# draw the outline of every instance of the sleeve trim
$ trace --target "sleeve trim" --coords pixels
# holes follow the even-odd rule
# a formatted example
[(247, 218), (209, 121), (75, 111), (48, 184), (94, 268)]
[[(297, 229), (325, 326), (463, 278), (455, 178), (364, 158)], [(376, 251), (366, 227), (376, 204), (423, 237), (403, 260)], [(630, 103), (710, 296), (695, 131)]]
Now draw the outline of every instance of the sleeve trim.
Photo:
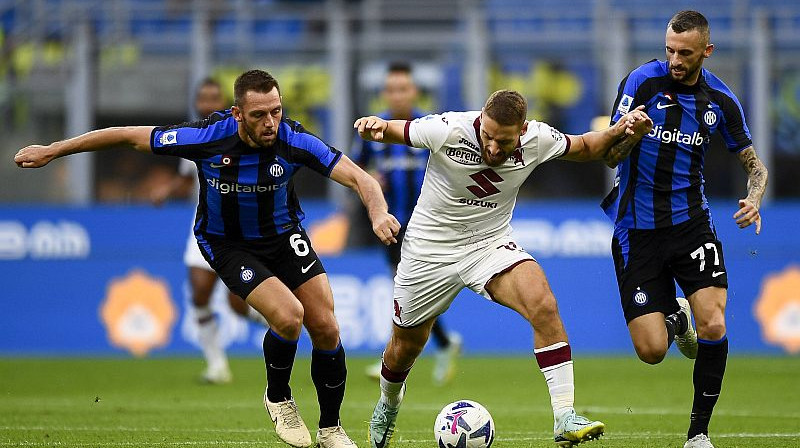
[(156, 153), (155, 149), (155, 135), (158, 130), (159, 132), (159, 127), (155, 127), (151, 132), (150, 137), (150, 146), (151, 152)]
[(564, 151), (561, 155), (558, 156), (558, 158), (562, 157), (568, 154), (571, 146), (571, 140), (568, 134), (563, 134), (566, 140), (566, 143)]
[(326, 176), (329, 177), (333, 169), (338, 163), (340, 160), (343, 153), (341, 151), (334, 149), (336, 148), (330, 148), (336, 152), (336, 154), (334, 158), (328, 166)]

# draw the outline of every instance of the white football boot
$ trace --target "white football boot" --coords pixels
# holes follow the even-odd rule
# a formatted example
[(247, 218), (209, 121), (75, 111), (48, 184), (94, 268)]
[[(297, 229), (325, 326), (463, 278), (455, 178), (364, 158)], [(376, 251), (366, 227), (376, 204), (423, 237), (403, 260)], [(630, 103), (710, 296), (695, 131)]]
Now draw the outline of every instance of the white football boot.
[(680, 352), (686, 357), (690, 359), (696, 359), (698, 350), (698, 344), (697, 335), (692, 322), (692, 315), (690, 305), (687, 299), (680, 297), (676, 298), (676, 299), (681, 308), (680, 312), (684, 314), (687, 320), (687, 330), (682, 335), (675, 334), (675, 342)]
[(319, 428), (316, 439), (319, 448), (357, 448), (356, 444), (352, 441), (341, 426), (334, 426), (336, 427), (323, 428)]
[(462, 337), (457, 333), (449, 333), (448, 336), (449, 343), (447, 347), (438, 351), (435, 355), (435, 364), (432, 374), (434, 384), (439, 386), (447, 384), (451, 380), (455, 373), (456, 369), (456, 361), (462, 350)]
[(714, 448), (710, 440), (707, 435), (703, 434), (699, 434), (694, 437), (686, 441), (683, 448)]
[(276, 403), (269, 402), (265, 391), (264, 398), (264, 404), (270, 418), (274, 424), (277, 435), (283, 441), (289, 445), (299, 448), (307, 448), (312, 446), (312, 442), (310, 434), (298, 411), (295, 401), (292, 399)]

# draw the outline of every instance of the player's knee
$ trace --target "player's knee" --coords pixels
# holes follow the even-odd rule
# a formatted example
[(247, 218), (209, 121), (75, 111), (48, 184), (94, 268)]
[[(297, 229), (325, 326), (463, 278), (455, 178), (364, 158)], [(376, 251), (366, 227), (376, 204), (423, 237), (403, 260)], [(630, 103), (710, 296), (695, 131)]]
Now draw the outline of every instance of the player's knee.
[(192, 292), (192, 301), (195, 306), (207, 306), (210, 302), (211, 295), (214, 288), (209, 288), (202, 286), (194, 286)]
[(282, 310), (270, 319), (270, 325), (278, 334), (285, 335), (299, 336), (303, 323), (303, 310), (301, 306), (296, 307), (288, 307)]
[(529, 301), (529, 305), (525, 308), (528, 316), (524, 316), (536, 327), (541, 327), (542, 324), (558, 321), (558, 310), (557, 303), (554, 296), (550, 292), (546, 293), (543, 293)]
[(665, 358), (668, 348), (666, 344), (644, 343), (639, 343), (634, 345), (638, 358), (647, 364), (658, 364)]
[(310, 337), (315, 347), (334, 347), (338, 345), (340, 337), (339, 336), (339, 328), (335, 319), (331, 318), (323, 321), (307, 322), (305, 324)]
[(645, 350), (641, 351), (637, 350), (637, 354), (640, 360), (644, 362), (652, 365), (660, 363), (665, 357), (666, 352), (661, 352), (657, 350)]
[(698, 323), (697, 331), (698, 333), (698, 337), (702, 339), (715, 341), (721, 339), (726, 333), (726, 328), (724, 320), (722, 317), (714, 319), (702, 324)]

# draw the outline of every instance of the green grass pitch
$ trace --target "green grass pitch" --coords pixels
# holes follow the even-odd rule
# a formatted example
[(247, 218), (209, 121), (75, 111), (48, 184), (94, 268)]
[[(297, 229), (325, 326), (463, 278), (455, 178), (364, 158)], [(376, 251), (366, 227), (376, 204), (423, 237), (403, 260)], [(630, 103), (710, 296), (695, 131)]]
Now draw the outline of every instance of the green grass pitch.
[[(261, 358), (233, 358), (234, 383), (220, 386), (200, 385), (195, 379), (203, 366), (199, 358), (118, 359), (0, 359), (0, 446), (107, 447), (281, 447), (261, 403), (265, 378)], [(497, 434), (495, 447), (552, 447), (552, 415), (544, 379), (531, 358), (466, 357), (459, 360), (457, 377), (445, 388), (431, 385), (431, 358), (423, 357), (412, 372), (393, 442), (394, 447), (435, 447), (432, 431), (434, 418), (444, 404), (462, 398), (475, 400), (487, 407), (495, 419)], [(602, 439), (584, 444), (589, 448), (642, 447), (683, 447), (691, 402), (691, 362), (673, 354), (662, 364), (651, 367), (629, 356), (609, 357), (576, 356), (576, 410), (606, 423), (608, 432)], [(711, 437), (717, 448), (771, 447), (800, 447), (800, 357), (734, 357), (729, 360), (723, 391), (711, 425)], [(342, 411), (342, 424), (359, 446), (366, 447), (366, 424), (378, 395), (378, 385), (364, 376), (364, 367), (375, 359), (350, 357), (346, 399)], [(314, 436), (318, 414), (307, 358), (297, 359), (291, 385), (302, 414)]]

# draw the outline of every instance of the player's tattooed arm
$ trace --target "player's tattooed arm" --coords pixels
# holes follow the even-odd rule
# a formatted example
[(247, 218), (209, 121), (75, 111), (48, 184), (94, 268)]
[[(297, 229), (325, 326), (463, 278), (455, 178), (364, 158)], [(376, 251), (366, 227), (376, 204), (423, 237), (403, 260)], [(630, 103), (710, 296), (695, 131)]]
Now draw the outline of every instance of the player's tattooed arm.
[[(604, 160), (608, 157), (609, 151), (621, 141), (631, 140), (633, 145), (637, 142), (652, 129), (653, 123), (649, 116), (644, 111), (644, 106), (640, 106), (626, 114), (610, 127), (600, 131), (591, 131), (578, 136), (571, 136), (571, 144), (567, 153), (561, 158), (564, 160), (579, 161)], [(630, 153), (630, 148), (625, 144), (615, 150), (616, 157), (621, 160)]]
[(758, 208), (765, 192), (768, 176), (768, 172), (765, 166), (757, 155), (752, 146), (742, 151), (738, 155), (744, 169), (748, 173), (747, 190), (748, 194), (746, 200), (750, 201)]
[(614, 168), (623, 160), (629, 156), (633, 148), (641, 139), (641, 137), (635, 137), (631, 135), (625, 135), (624, 137), (612, 145), (604, 156), (604, 161), (609, 168)]
[[(653, 126), (652, 120), (644, 111), (642, 105), (622, 117), (620, 121), (627, 119), (628, 124), (625, 129), (623, 136), (613, 143), (602, 157), (608, 167), (614, 168), (623, 160), (629, 156), (634, 146), (638, 144), (644, 136), (652, 130)], [(621, 124), (618, 121), (615, 126)]]
[(739, 209), (733, 217), (740, 228), (745, 228), (752, 224), (756, 225), (756, 234), (760, 234), (761, 224), (761, 218), (759, 210), (763, 196), (765, 192), (768, 178), (768, 171), (756, 154), (752, 146), (738, 153), (739, 159), (748, 175), (747, 188), (747, 197), (738, 201)]

